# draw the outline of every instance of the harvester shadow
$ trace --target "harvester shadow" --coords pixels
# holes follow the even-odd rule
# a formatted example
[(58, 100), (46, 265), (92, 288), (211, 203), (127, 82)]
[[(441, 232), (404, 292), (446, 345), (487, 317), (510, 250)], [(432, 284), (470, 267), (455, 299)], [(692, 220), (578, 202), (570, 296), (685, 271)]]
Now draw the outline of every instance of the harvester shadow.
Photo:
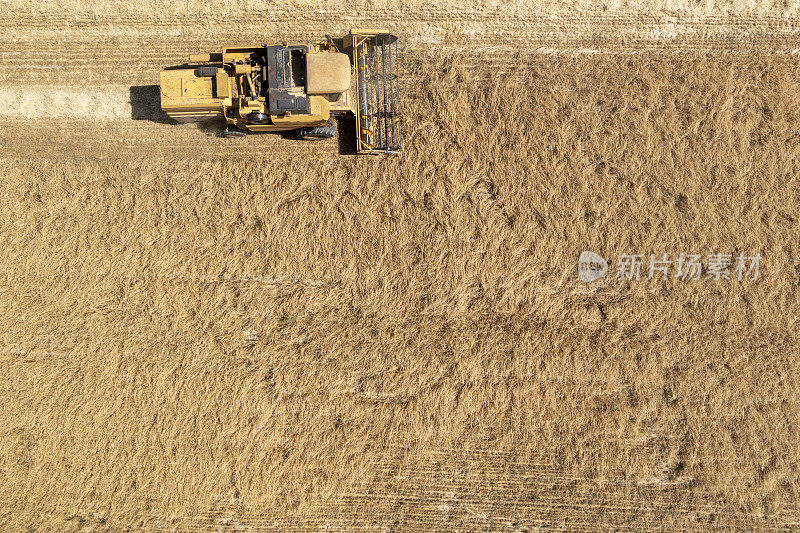
[[(198, 129), (210, 136), (224, 138), (226, 137), (227, 123), (221, 118), (213, 118), (195, 123)], [(295, 131), (284, 131), (282, 132), (248, 132), (245, 138), (254, 135), (268, 135), (279, 136), (283, 139), (291, 140), (297, 138)]]
[[(143, 120), (163, 124), (178, 125), (177, 121), (171, 118), (162, 110), (160, 96), (161, 92), (159, 85), (130, 86), (131, 119), (136, 120)], [(354, 117), (336, 117), (338, 135), (337, 133), (338, 151), (340, 155), (356, 155), (356, 134)], [(218, 137), (223, 137), (227, 127), (225, 121), (220, 119), (211, 119), (197, 123), (197, 127), (206, 134)], [(287, 132), (259, 133), (257, 135), (277, 135), (290, 142), (311, 142), (298, 139), (296, 131), (285, 131)]]
[[(338, 153), (341, 155), (357, 155), (356, 142), (355, 120), (351, 117), (337, 117), (337, 135)], [(198, 128), (209, 136), (220, 137), (225, 137), (227, 125), (222, 119), (211, 119), (196, 123)], [(318, 142), (316, 141), (309, 141), (299, 138), (295, 130), (279, 132), (268, 132), (248, 133), (248, 136), (255, 135), (273, 135), (278, 136), (290, 143), (299, 143)]]
[(356, 142), (356, 121), (354, 117), (350, 116), (342, 116), (336, 118), (337, 124), (337, 136), (339, 152), (340, 155), (357, 155)]
[(142, 86), (130, 86), (131, 119), (136, 120), (145, 120), (157, 123), (166, 124), (177, 124), (178, 122), (169, 117), (161, 108), (160, 93), (160, 85), (144, 85)]

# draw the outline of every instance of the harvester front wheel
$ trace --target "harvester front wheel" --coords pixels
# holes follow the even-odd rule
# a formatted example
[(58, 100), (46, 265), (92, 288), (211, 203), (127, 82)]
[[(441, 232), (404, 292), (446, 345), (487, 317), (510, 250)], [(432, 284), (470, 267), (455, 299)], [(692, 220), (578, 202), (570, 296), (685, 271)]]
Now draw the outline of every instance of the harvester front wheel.
[(301, 128), (297, 130), (299, 138), (307, 140), (319, 140), (330, 139), (336, 135), (336, 125), (330, 120), (327, 125), (324, 126)]

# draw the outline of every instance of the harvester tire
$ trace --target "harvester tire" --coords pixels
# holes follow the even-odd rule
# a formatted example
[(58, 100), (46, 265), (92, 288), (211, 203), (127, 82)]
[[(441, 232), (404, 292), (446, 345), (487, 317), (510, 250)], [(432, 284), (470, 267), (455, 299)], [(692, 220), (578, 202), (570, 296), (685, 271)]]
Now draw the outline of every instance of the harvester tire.
[(267, 124), (271, 124), (272, 122), (270, 115), (262, 113), (257, 111), (252, 111), (247, 117), (247, 123), (250, 124), (260, 125)]
[(298, 129), (298, 137), (307, 140), (321, 140), (333, 138), (336, 134), (336, 125), (331, 120), (327, 125), (323, 126), (303, 128)]

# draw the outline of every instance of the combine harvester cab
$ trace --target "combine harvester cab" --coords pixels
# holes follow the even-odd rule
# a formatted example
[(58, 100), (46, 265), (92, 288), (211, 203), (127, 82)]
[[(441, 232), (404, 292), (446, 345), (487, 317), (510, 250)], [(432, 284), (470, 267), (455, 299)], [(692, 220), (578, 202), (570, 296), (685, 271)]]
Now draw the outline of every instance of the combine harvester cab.
[(355, 116), (356, 152), (362, 154), (399, 154), (402, 142), (399, 113), (399, 74), (397, 37), (383, 30), (354, 30), (342, 39), (294, 45), (283, 44), (254, 47), (227, 47), (219, 54), (199, 54), (190, 56), (188, 64), (164, 70), (161, 75), (161, 107), (168, 115), (179, 122), (194, 122), (217, 118), (224, 119), (227, 125), (224, 136), (243, 136), (248, 132), (296, 130), (300, 138), (311, 140), (326, 139), (335, 136), (336, 125), (332, 118), (341, 115)]

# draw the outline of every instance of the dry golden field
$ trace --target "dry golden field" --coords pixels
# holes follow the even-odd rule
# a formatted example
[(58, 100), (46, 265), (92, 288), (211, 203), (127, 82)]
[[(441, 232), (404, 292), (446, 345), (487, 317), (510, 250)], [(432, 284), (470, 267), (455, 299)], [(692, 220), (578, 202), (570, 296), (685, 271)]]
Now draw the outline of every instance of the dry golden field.
[[(620, 2), (384, 2), (122, 1), (36, 3), (14, 0), (0, 3), (0, 525), (2, 531), (276, 531), (797, 530), (800, 526), (800, 338), (800, 8), (797, 2), (646, 2), (635, 8)], [(227, 44), (313, 38), (381, 24), (402, 37), (404, 154), (395, 158), (355, 157), (348, 152), (348, 138), (308, 144), (280, 134), (221, 140), (211, 125), (172, 125), (158, 110), (157, 72), (189, 55)], [(577, 259), (584, 249), (613, 260), (623, 253), (761, 253), (759, 280), (601, 280), (588, 285), (577, 279)]]

